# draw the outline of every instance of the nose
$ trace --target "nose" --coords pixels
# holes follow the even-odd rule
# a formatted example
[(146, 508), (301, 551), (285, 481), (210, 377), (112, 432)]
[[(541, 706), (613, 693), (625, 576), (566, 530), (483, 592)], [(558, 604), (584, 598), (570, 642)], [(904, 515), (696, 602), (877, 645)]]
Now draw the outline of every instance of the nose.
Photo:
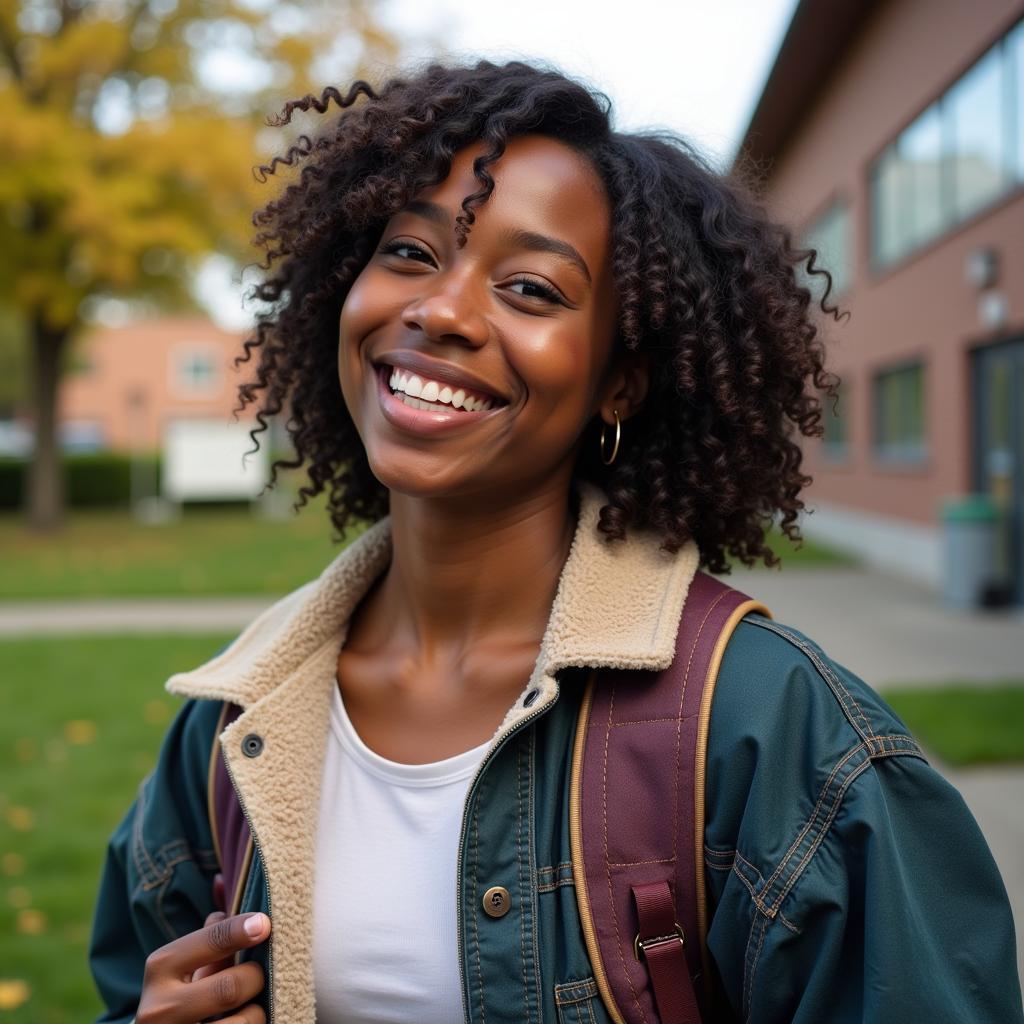
[(404, 308), (402, 315), (403, 324), (410, 329), (422, 331), (430, 341), (454, 343), (478, 347), (486, 342), (488, 335), (488, 324), (481, 311), (482, 301), (478, 287), (468, 274), (435, 274), (425, 289)]

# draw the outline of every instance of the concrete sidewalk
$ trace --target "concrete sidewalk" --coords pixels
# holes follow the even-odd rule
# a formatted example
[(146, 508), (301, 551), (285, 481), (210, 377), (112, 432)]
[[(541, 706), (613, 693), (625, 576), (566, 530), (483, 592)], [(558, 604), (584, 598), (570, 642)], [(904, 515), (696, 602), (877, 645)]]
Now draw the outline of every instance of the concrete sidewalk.
[(0, 636), (13, 637), (18, 636), (83, 633), (104, 634), (141, 632), (160, 633), (238, 632), (277, 599), (273, 596), (146, 598), (41, 602), (37, 601), (0, 602)]
[(1024, 678), (1024, 613), (1021, 609), (993, 612), (961, 612), (942, 607), (935, 593), (912, 583), (865, 568), (836, 569), (736, 570), (726, 581), (767, 605), (776, 619), (805, 633), (832, 657), (876, 688), (966, 680), (977, 681)]
[[(967, 769), (953, 772), (932, 760), (932, 764), (960, 791), (979, 824), (993, 854), (1007, 889), (1016, 925), (1018, 972), (1024, 980), (1024, 769), (1016, 766)], [(955, 837), (937, 837), (937, 841), (955, 841)]]

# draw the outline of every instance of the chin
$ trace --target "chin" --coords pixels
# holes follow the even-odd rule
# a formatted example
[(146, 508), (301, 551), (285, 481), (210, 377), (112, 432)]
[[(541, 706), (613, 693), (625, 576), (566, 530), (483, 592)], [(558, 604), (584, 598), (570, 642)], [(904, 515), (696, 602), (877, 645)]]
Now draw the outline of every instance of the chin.
[(397, 494), (414, 498), (441, 498), (454, 497), (472, 490), (467, 481), (459, 478), (459, 474), (451, 472), (451, 466), (445, 471), (437, 471), (429, 464), (434, 460), (429, 460), (418, 454), (405, 452), (395, 457), (376, 457), (371, 453), (367, 453), (371, 471), (376, 479), (393, 495)]

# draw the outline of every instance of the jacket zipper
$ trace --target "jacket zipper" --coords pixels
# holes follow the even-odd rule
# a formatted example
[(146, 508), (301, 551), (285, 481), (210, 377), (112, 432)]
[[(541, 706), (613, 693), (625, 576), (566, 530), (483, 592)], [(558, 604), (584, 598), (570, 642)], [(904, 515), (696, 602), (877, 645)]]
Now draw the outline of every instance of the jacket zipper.
[(524, 727), (543, 715), (552, 708), (559, 698), (560, 688), (556, 678), (556, 691), (551, 700), (518, 721), (485, 755), (470, 783), (464, 805), (459, 845), (456, 897), (456, 908), (458, 931), (458, 963), (462, 994), (464, 1024), (470, 1024), (469, 998), (464, 957), (465, 933), (462, 895), (463, 885), (463, 867), (467, 829), (467, 818), (470, 807), (475, 797), (476, 788), (485, 769), (492, 759), (502, 750), (509, 740), (520, 732)]
[[(269, 880), (267, 874), (266, 865), (260, 844), (238, 787), (228, 757), (223, 758), (225, 767), (249, 830), (250, 836), (261, 864), (264, 877), (263, 883), (268, 915), (272, 921)], [(273, 977), (273, 958), (272, 945), (269, 945), (267, 958), (268, 1024), (273, 1024), (274, 1018)], [(249, 870), (251, 873), (252, 865), (250, 860)], [(268, 943), (273, 941), (269, 938)]]

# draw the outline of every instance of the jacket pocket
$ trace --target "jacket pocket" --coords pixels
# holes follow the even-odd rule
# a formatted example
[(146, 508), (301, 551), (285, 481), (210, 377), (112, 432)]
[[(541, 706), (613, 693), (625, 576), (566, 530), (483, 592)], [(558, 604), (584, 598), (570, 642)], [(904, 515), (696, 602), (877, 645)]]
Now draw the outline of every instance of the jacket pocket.
[(559, 1024), (608, 1024), (609, 1019), (601, 1002), (596, 983), (592, 976), (578, 981), (569, 981), (555, 986), (555, 1000)]

